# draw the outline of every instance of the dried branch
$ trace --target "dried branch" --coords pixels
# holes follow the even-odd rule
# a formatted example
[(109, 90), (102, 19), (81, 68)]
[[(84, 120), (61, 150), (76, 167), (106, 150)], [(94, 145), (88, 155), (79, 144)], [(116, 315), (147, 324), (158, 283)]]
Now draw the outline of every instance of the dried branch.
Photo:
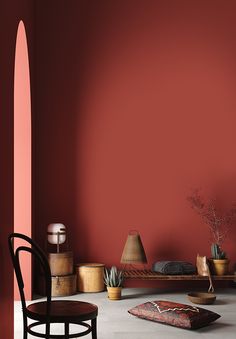
[(206, 202), (201, 196), (198, 189), (195, 189), (191, 195), (187, 199), (191, 206), (208, 226), (211, 232), (214, 243), (221, 245), (224, 241), (227, 236), (231, 226), (236, 222), (236, 204), (233, 202), (231, 209), (226, 213), (222, 215), (219, 215), (216, 206), (216, 199), (211, 199)]

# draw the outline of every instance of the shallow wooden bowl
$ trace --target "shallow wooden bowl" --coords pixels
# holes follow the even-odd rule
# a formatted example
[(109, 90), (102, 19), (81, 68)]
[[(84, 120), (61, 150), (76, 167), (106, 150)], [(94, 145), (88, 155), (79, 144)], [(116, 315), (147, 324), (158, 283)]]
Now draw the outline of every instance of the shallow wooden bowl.
[(199, 304), (212, 304), (214, 303), (216, 299), (216, 295), (212, 293), (194, 292), (192, 292), (188, 294), (188, 298), (192, 303)]

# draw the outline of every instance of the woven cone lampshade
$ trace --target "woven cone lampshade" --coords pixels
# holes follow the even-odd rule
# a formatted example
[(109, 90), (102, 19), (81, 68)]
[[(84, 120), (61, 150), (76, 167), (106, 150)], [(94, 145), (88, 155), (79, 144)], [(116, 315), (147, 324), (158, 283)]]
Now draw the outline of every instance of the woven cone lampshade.
[(147, 259), (146, 256), (139, 233), (136, 231), (130, 231), (127, 238), (123, 251), (120, 263), (126, 264), (147, 263)]

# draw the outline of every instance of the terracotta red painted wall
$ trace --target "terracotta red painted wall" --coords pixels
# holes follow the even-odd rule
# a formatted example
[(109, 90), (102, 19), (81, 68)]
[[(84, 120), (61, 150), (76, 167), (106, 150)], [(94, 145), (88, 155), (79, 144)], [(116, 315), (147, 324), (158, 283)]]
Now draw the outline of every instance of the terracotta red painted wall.
[[(140, 231), (149, 262), (162, 259), (183, 259), (195, 262), (197, 253), (209, 255), (210, 236), (207, 228), (188, 206), (186, 198), (192, 186), (206, 186), (225, 201), (235, 195), (236, 171), (235, 143), (236, 107), (236, 40), (236, 1), (125, 1), (70, 1), (70, 6), (64, 6), (64, 1), (47, 2), (47, 11), (44, 10), (44, 1), (37, 4), (37, 23), (39, 30), (37, 42), (37, 66), (36, 181), (36, 238), (44, 245), (47, 224), (56, 221), (65, 223), (69, 229), (70, 241), (77, 261), (95, 261), (118, 265), (128, 231), (135, 228)], [(236, 237), (235, 226), (224, 246), (233, 264), (236, 259), (235, 245)]]
[(1, 316), (0, 323), (0, 332), (2, 336), (9, 339), (13, 339), (13, 270), (11, 265), (7, 243), (7, 235), (13, 231), (13, 119), (14, 97), (14, 65), (16, 36), (18, 24), (21, 19), (25, 22), (29, 43), (29, 50), (32, 69), (33, 57), (33, 43), (34, 27), (33, 23), (34, 17), (34, 2), (27, 0), (2, 0), (0, 6), (0, 42), (1, 48), (0, 71), (0, 109), (1, 113), (0, 117), (0, 160), (1, 164), (0, 169), (0, 188), (1, 192), (0, 197), (0, 245), (1, 267), (0, 292), (0, 312)]

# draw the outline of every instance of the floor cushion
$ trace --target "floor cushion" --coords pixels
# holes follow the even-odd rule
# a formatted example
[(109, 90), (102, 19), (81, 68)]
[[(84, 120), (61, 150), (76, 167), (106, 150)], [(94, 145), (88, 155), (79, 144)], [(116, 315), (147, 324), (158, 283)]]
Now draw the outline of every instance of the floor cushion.
[(178, 303), (167, 301), (159, 300), (154, 301), (149, 301), (145, 303), (138, 305), (128, 311), (131, 314), (141, 318), (157, 322), (163, 323), (182, 328), (191, 329), (196, 329), (205, 326), (214, 321), (218, 319), (220, 315), (216, 313), (206, 309), (194, 306)]

